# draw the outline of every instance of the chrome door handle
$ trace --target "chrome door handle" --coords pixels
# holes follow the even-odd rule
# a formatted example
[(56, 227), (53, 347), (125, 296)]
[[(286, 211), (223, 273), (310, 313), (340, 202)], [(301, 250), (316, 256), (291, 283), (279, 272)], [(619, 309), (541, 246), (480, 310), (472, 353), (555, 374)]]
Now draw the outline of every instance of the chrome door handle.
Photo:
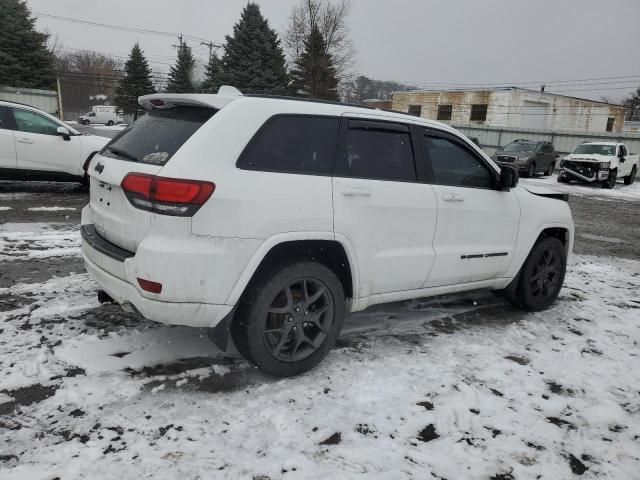
[(27, 138), (20, 138), (16, 139), (17, 142), (27, 144), (31, 144), (35, 143), (31, 140)]
[(342, 190), (342, 195), (348, 197), (367, 197), (371, 196), (371, 194), (369, 190), (358, 188), (350, 188), (352, 189), (348, 189)]
[(460, 195), (456, 194), (445, 194), (441, 196), (444, 201), (453, 202), (463, 202), (464, 198)]

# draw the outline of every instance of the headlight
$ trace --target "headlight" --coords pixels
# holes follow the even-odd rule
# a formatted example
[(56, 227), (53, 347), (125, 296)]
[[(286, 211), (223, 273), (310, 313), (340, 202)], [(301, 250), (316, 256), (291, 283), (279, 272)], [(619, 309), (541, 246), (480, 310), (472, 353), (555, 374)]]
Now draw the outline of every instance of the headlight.
[(519, 163), (525, 163), (530, 159), (527, 157), (521, 157), (516, 160), (518, 164)]
[(601, 162), (600, 164), (600, 168), (602, 169), (606, 169), (610, 168), (610, 162)]

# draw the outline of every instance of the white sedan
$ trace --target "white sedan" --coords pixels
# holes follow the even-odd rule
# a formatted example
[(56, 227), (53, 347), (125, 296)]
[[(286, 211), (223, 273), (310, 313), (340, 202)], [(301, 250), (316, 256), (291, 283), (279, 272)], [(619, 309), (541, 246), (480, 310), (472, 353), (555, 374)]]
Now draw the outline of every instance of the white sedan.
[(10, 102), (0, 101), (0, 179), (73, 181), (86, 182), (86, 169), (92, 156), (103, 148), (110, 139), (104, 137), (82, 134), (56, 118), (34, 107)]

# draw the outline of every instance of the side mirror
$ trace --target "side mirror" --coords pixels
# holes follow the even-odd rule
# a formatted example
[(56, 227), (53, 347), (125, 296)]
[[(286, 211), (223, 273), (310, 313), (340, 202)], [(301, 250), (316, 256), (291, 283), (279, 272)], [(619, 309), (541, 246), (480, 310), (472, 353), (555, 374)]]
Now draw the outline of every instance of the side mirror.
[(555, 153), (555, 157), (556, 159), (560, 157), (561, 156), (557, 153)]
[(620, 159), (624, 159), (625, 157), (624, 153), (621, 149), (618, 154), (618, 156)]
[(57, 130), (57, 135), (62, 136), (62, 137), (65, 141), (69, 141), (71, 138), (69, 130), (63, 127), (58, 127)]
[(517, 186), (519, 179), (519, 175), (518, 171), (514, 166), (510, 165), (505, 165), (500, 165), (501, 168), (499, 180), (499, 184), (500, 190), (508, 190)]

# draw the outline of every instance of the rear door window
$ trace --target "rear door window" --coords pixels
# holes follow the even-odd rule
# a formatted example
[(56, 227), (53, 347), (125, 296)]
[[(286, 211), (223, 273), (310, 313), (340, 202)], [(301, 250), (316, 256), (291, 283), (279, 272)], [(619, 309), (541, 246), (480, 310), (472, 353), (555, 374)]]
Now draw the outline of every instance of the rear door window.
[(170, 109), (152, 110), (123, 131), (104, 147), (101, 154), (115, 158), (143, 163), (163, 166), (201, 126), (209, 120), (217, 111), (213, 108), (184, 106), (179, 106)]
[(250, 142), (239, 159), (237, 166), (242, 169), (300, 174), (323, 175), (330, 175), (332, 167), (340, 119), (332, 117), (297, 115), (278, 115), (267, 121)]
[(416, 168), (409, 126), (395, 123), (351, 119), (343, 136), (336, 160), (334, 175), (340, 177), (360, 178), (382, 180), (412, 182), (417, 180)]

